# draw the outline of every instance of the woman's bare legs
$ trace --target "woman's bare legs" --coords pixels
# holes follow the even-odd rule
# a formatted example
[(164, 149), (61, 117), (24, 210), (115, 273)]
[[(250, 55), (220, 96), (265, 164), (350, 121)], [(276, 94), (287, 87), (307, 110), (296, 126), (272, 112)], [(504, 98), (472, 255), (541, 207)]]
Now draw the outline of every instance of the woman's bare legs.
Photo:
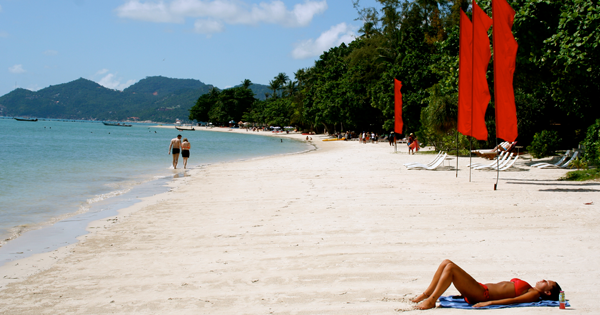
[(417, 297), (413, 301), (417, 302), (416, 300), (423, 295), (426, 295), (421, 299), (421, 303), (417, 305), (417, 308), (422, 309), (429, 309), (435, 307), (435, 304), (438, 299), (448, 288), (452, 284), (454, 284), (455, 288), (464, 296), (474, 303), (485, 300), (485, 295), (483, 287), (472, 277), (462, 269), (451, 261), (449, 260), (444, 260), (436, 272), (430, 285), (421, 296)]
[(184, 169), (186, 169), (187, 163), (188, 158), (183, 158)]
[(433, 278), (430, 284), (426, 290), (421, 294), (412, 300), (412, 302), (417, 303), (429, 297), (434, 291), (438, 283), (443, 271), (447, 264), (452, 263), (450, 260), (446, 259), (439, 266), (433, 277)]

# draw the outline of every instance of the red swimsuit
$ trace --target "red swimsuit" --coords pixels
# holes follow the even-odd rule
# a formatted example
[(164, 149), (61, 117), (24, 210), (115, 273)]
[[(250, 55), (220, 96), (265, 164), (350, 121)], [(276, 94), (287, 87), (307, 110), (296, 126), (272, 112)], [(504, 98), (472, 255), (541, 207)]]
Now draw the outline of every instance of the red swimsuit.
[[(509, 281), (514, 283), (515, 293), (515, 297), (517, 297), (527, 292), (531, 287), (528, 283), (522, 280), (517, 278), (514, 278)], [(481, 283), (479, 283), (482, 287), (484, 290), (484, 300), (483, 300), (479, 302), (484, 302), (489, 300), (490, 298), (489, 294), (489, 290), (487, 286)], [(467, 303), (471, 304), (466, 297), (464, 298)]]
[(514, 279), (509, 280), (514, 283), (515, 291), (515, 297), (517, 297), (525, 293), (531, 288), (532, 288), (528, 283), (522, 280), (517, 278), (512, 278)]

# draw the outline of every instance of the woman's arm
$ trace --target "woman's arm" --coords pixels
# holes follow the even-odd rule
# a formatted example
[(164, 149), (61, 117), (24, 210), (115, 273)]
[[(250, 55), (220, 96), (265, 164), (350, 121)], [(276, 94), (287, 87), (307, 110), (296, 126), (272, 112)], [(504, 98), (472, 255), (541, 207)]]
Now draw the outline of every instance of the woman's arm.
[(539, 294), (534, 290), (530, 289), (528, 292), (514, 298), (510, 298), (498, 300), (494, 300), (483, 302), (478, 303), (472, 306), (476, 308), (492, 305), (503, 305), (523, 303), (537, 302), (539, 299)]

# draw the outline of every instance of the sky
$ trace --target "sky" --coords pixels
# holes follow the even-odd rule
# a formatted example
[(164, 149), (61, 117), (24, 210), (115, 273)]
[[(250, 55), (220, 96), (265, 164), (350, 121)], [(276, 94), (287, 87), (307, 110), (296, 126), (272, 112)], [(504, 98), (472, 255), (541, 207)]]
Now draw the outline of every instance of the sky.
[[(344, 42), (349, 43), (356, 37), (362, 22), (356, 20), (358, 14), (350, 0), (71, 0), (0, 0), (0, 97), (18, 87), (36, 91), (46, 87), (84, 78), (94, 81), (108, 88), (121, 90), (148, 76), (161, 76), (184, 79), (196, 79), (222, 89), (238, 85), (246, 78), (255, 83), (266, 84), (282, 71), (292, 78), (298, 69), (311, 67), (323, 52)], [(361, 6), (376, 6), (375, 0), (360, 0)]]

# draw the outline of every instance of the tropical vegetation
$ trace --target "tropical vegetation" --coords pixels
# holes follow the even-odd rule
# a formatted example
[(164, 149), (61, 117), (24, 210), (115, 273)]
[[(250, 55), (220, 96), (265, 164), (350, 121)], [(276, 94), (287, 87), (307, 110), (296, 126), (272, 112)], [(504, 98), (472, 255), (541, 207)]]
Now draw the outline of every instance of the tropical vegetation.
[[(354, 0), (358, 18), (363, 24), (356, 39), (347, 45), (343, 43), (324, 52), (312, 67), (297, 70), (292, 80), (284, 74), (279, 74), (268, 84), (271, 91), (266, 100), (254, 102), (242, 117), (246, 121), (262, 124), (294, 125), (305, 130), (334, 132), (344, 130), (386, 132), (392, 130), (394, 121), (393, 78), (402, 81), (404, 133), (415, 132), (422, 142), (444, 148), (456, 147), (456, 132), (458, 85), (459, 13), (461, 8), (470, 16), (470, 0), (377, 0), (379, 8), (362, 7), (359, 0)], [(514, 83), (520, 145), (527, 145), (544, 134), (556, 140), (545, 154), (550, 154), (553, 148), (574, 146), (586, 137), (586, 130), (598, 117), (593, 98), (600, 93), (600, 9), (595, 0), (507, 0), (516, 12), (513, 32), (519, 45)], [(492, 97), (486, 116), (490, 140), (474, 144), (489, 147), (495, 146), (493, 87), (493, 60), (489, 60), (488, 83)], [(491, 16), (491, 0), (481, 0), (477, 3)], [(457, 140), (463, 149), (470, 141), (461, 135)]]

